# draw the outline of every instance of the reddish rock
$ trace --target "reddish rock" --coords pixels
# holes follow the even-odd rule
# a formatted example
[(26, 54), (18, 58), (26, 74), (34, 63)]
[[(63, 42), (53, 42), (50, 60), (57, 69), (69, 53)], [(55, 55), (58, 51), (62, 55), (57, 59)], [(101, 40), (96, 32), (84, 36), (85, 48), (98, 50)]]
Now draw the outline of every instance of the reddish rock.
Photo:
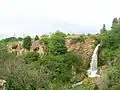
[(90, 60), (93, 52), (94, 42), (96, 41), (90, 38), (86, 38), (84, 43), (76, 42), (75, 44), (74, 40), (70, 39), (72, 38), (67, 38), (66, 41), (66, 46), (68, 50), (68, 51), (72, 51), (76, 53), (81, 55), (84, 61), (83, 61), (85, 66), (88, 66), (90, 62)]

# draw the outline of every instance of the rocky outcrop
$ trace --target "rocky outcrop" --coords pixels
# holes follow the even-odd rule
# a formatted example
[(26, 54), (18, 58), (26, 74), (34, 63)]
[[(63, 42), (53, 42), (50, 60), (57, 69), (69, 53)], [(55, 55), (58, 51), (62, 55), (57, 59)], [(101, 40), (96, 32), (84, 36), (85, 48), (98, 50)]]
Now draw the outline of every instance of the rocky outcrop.
[[(87, 66), (89, 66), (87, 65), (91, 62), (90, 61), (93, 51), (94, 44), (95, 40), (89, 37), (84, 40), (86, 41), (79, 43), (81, 42), (73, 42), (75, 41), (71, 38), (66, 38), (66, 46), (69, 52), (70, 51), (71, 51), (81, 55), (84, 61), (84, 65)], [(8, 44), (9, 51), (14, 52), (18, 53), (17, 54), (17, 55), (21, 55), (25, 52), (27, 52), (29, 51), (23, 48), (23, 43), (22, 41), (20, 42), (15, 42)], [(32, 44), (30, 48), (30, 52), (35, 52), (33, 51), (40, 53), (40, 54), (44, 53), (47, 49), (45, 45), (39, 40), (32, 40)], [(77, 38), (76, 36), (75, 38)]]
[(0, 78), (0, 90), (5, 90), (5, 85), (3, 85), (7, 82), (5, 80), (1, 80)]
[(90, 62), (90, 59), (92, 55), (93, 51), (94, 47), (93, 49), (95, 41), (95, 40), (91, 38), (86, 38), (84, 42), (80, 43), (81, 42), (73, 42), (75, 41), (71, 38), (67, 38), (66, 41), (66, 46), (69, 52), (70, 51), (71, 51), (81, 55), (84, 61), (84, 65), (87, 67)]
[(41, 54), (45, 52), (46, 51), (46, 47), (40, 40), (36, 40), (34, 41), (33, 39), (32, 44), (30, 50), (32, 52), (36, 51), (37, 52)]
[(12, 52), (16, 52), (17, 55), (23, 55), (23, 53), (28, 52), (37, 52), (41, 54), (44, 53), (44, 52), (46, 49), (45, 45), (41, 42), (38, 40), (34, 40), (36, 41), (32, 40), (31, 46), (29, 51), (24, 48), (23, 47), (23, 42), (22, 41), (20, 42), (16, 42), (10, 43), (7, 45), (8, 49), (8, 51)]

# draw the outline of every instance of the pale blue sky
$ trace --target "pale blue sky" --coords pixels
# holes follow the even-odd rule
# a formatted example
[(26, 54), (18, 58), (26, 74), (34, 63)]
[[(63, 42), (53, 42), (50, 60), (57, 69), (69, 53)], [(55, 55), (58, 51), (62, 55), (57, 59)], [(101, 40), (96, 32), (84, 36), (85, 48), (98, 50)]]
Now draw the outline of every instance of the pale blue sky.
[(15, 34), (14, 33), (18, 36), (25, 34), (25, 35), (29, 35), (33, 36), (37, 34), (43, 34), (53, 32), (57, 30), (58, 29), (61, 31), (71, 33), (95, 33), (99, 32), (100, 29), (104, 23), (105, 23), (107, 27), (110, 27), (113, 17), (119, 17), (120, 15), (120, 10), (119, 12), (120, 6), (119, 4), (120, 2), (119, 0), (0, 0), (0, 38), (4, 38), (7, 37), (12, 36)]

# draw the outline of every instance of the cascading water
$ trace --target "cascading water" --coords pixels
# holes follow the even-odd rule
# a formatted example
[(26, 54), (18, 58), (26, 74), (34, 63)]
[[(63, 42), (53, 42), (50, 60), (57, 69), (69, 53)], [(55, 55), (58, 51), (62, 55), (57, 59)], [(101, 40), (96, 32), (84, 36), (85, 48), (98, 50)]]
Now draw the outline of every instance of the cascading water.
[(98, 77), (101, 76), (96, 74), (98, 70), (97, 68), (98, 66), (97, 67), (98, 59), (98, 49), (100, 45), (101, 44), (98, 44), (95, 49), (93, 53), (92, 58), (90, 65), (90, 69), (88, 71), (88, 77)]
[[(96, 74), (98, 70), (97, 68), (98, 66), (97, 67), (98, 59), (98, 49), (100, 45), (101, 44), (98, 44), (95, 49), (93, 53), (92, 58), (90, 65), (90, 69), (88, 71), (88, 77), (92, 77), (90, 78), (94, 77), (98, 77), (101, 76)], [(82, 80), (81, 82), (79, 82), (75, 84), (72, 85), (72, 87), (75, 87), (84, 83), (83, 82)]]

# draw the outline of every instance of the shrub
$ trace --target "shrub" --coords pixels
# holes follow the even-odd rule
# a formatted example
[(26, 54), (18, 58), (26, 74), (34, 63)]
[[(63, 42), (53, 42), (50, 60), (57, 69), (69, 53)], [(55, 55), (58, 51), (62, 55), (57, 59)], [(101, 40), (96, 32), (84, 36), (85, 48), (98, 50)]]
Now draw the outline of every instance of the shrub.
[(36, 61), (38, 60), (40, 56), (39, 53), (35, 52), (29, 52), (24, 55), (24, 59), (26, 63), (26, 64), (31, 62)]
[(35, 40), (39, 40), (39, 38), (36, 34), (35, 39)]
[(64, 54), (68, 51), (67, 50), (65, 43), (65, 36), (67, 36), (63, 33), (58, 31), (54, 33), (53, 33), (50, 38), (49, 43), (49, 48), (48, 46), (50, 53), (51, 53), (55, 55), (59, 55)]
[(22, 41), (23, 39), (24, 38), (20, 37), (19, 36), (18, 41)]
[(49, 40), (49, 38), (47, 37), (42, 37), (40, 40), (46, 45), (48, 46)]
[(68, 53), (67, 53), (64, 55), (53, 55), (49, 54), (49, 55), (43, 57), (41, 61), (40, 59), (40, 65), (44, 65), (51, 71), (53, 79), (52, 80), (52, 81), (57, 82), (71, 83), (72, 82), (71, 80), (73, 76), (72, 73), (72, 67), (76, 68), (75, 69), (75, 72), (80, 71), (81, 71), (82, 68), (83, 70), (83, 64), (81, 56), (78, 55), (74, 53), (70, 52)]
[(17, 41), (17, 38), (15, 37), (10, 37), (2, 40), (5, 42), (10, 42)]
[(26, 38), (25, 36), (23, 43), (23, 47), (28, 50), (30, 50), (31, 42), (31, 38), (32, 37), (28, 36)]
[(86, 36), (83, 34), (78, 37), (74, 37), (73, 39), (75, 44), (77, 42), (84, 43), (85, 42)]

